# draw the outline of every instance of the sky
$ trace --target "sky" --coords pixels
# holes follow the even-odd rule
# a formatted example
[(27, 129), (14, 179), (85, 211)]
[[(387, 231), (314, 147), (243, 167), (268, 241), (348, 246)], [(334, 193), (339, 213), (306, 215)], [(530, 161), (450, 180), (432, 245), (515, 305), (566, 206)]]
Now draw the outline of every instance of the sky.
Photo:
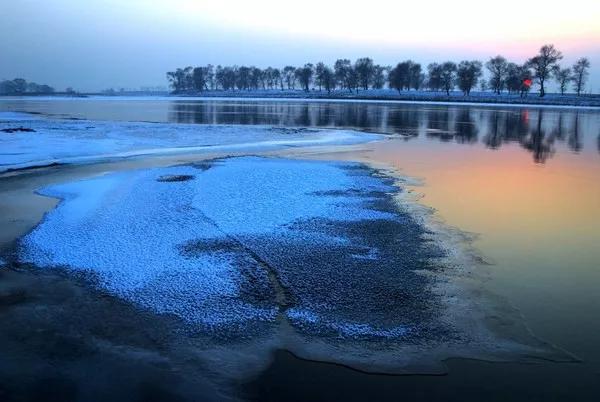
[(600, 0), (572, 0), (565, 2), (542, 0), (505, 0), (494, 2), (480, 2), (461, 0), (403, 2), (398, 0), (304, 0), (300, 1), (270, 0), (12, 0), (0, 0), (0, 79), (24, 78), (30, 81), (48, 84), (60, 90), (70, 86), (81, 91), (94, 91), (110, 88), (138, 88), (144, 86), (167, 86), (165, 72), (189, 65), (248, 65), (280, 67), (322, 61), (332, 64), (338, 58), (372, 57), (377, 64), (393, 65), (402, 60), (411, 59), (425, 64), (435, 61), (474, 59), (485, 60), (499, 53), (519, 64), (535, 54), (541, 45), (551, 43), (564, 53), (563, 66), (569, 66), (579, 57), (588, 56), (592, 65), (588, 89), (600, 93)]

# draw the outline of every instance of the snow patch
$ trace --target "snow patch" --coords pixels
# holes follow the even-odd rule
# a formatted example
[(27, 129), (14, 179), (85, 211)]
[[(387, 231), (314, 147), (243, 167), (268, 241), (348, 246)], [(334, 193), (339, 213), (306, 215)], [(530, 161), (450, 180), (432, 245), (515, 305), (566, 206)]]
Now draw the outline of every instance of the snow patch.
[[(394, 219), (394, 215), (364, 207), (365, 197), (322, 195), (330, 192), (354, 194), (358, 190), (390, 190), (372, 176), (351, 174), (345, 169), (349, 164), (245, 157), (215, 161), (209, 169), (187, 166), (121, 172), (79, 181), (55, 185), (41, 190), (40, 194), (63, 199), (58, 207), (47, 215), (43, 222), (20, 242), (20, 259), (44, 267), (62, 267), (90, 275), (100, 288), (156, 312), (174, 314), (187, 321), (215, 328), (222, 326), (242, 326), (252, 321), (269, 321), (275, 317), (277, 308), (272, 287), (262, 260), (256, 256), (253, 242), (274, 237), (300, 237), (300, 241), (318, 247), (328, 244), (338, 247), (350, 246), (350, 241), (342, 236), (295, 230), (293, 225), (307, 220), (325, 218), (341, 221), (359, 221), (373, 219)], [(190, 177), (190, 180), (163, 181), (165, 177)]]
[[(42, 190), (41, 194), (63, 199), (60, 205), (47, 216), (44, 222), (22, 240), (22, 259), (43, 266), (63, 266), (73, 270), (92, 274), (101, 288), (160, 313), (172, 313), (190, 322), (199, 322), (210, 327), (253, 319), (270, 319), (273, 314), (272, 306), (255, 306), (241, 299), (240, 289), (247, 280), (236, 266), (235, 259), (239, 257), (235, 253), (221, 252), (200, 252), (191, 257), (180, 253), (180, 247), (188, 242), (207, 238), (218, 239), (223, 237), (223, 233), (199, 211), (189, 204), (196, 189), (193, 181), (160, 183), (155, 180), (166, 174), (195, 175), (200, 171), (191, 167), (172, 168), (119, 173), (96, 178), (53, 186)], [(258, 274), (254, 279), (266, 286), (267, 276)]]

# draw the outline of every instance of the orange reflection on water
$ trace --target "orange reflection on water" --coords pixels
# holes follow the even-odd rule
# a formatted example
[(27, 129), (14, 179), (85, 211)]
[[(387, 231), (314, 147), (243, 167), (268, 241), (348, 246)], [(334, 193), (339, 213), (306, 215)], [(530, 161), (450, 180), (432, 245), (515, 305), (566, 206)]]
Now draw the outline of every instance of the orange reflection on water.
[(559, 152), (546, 164), (532, 163), (531, 155), (516, 144), (507, 144), (500, 150), (449, 143), (392, 140), (370, 145), (369, 151), (357, 156), (393, 166), (405, 175), (421, 178), (424, 184), (413, 189), (424, 196), (420, 202), (436, 209), (438, 215), (450, 225), (463, 230), (480, 234), (474, 244), (486, 258), (494, 263), (491, 269), (491, 279), (486, 286), (505, 297), (523, 313), (529, 326), (541, 337), (587, 357), (592, 365), (600, 369), (600, 351), (597, 347), (597, 315), (600, 310), (600, 190), (600, 160), (595, 153), (576, 154), (567, 151)]
[(448, 223), (465, 230), (484, 234), (482, 240), (492, 237), (497, 242), (515, 244), (515, 238), (521, 238), (520, 246), (541, 241), (549, 246), (554, 242), (568, 242), (577, 247), (600, 239), (600, 186), (598, 182), (599, 164), (597, 160), (567, 153), (556, 155), (548, 165), (532, 164), (531, 157), (516, 145), (506, 145), (501, 152), (474, 147), (467, 147), (449, 144), (440, 147), (429, 142), (427, 152), (420, 152), (423, 145), (397, 141), (388, 141), (372, 146), (374, 152), (369, 156), (378, 161), (388, 163), (407, 175), (423, 178), (425, 186), (416, 189), (424, 195), (422, 202), (436, 209)]

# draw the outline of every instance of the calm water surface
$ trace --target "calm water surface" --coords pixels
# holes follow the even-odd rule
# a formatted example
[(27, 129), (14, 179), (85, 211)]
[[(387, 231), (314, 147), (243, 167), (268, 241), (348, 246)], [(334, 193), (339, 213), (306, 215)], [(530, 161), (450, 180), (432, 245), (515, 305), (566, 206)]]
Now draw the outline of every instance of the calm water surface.
[[(26, 111), (75, 118), (211, 124), (249, 124), (349, 128), (394, 134), (390, 140), (369, 145), (355, 156), (393, 165), (407, 175), (422, 178), (424, 185), (413, 189), (424, 195), (422, 202), (434, 208), (448, 224), (479, 235), (474, 244), (493, 265), (487, 286), (518, 308), (535, 334), (577, 355), (584, 361), (580, 364), (548, 364), (529, 366), (467, 362), (449, 362), (450, 375), (444, 378), (382, 378), (300, 362), (286, 355), (277, 356), (271, 369), (247, 387), (250, 394), (276, 401), (294, 389), (298, 398), (313, 396), (359, 398), (355, 392), (366, 389), (375, 397), (391, 399), (400, 392), (407, 392), (416, 400), (502, 400), (518, 392), (527, 400), (593, 400), (600, 395), (600, 195), (600, 110), (488, 106), (451, 106), (423, 104), (255, 100), (149, 99), (91, 99), (56, 100), (28, 99), (0, 100), (0, 110)], [(333, 392), (343, 386), (348, 394)]]

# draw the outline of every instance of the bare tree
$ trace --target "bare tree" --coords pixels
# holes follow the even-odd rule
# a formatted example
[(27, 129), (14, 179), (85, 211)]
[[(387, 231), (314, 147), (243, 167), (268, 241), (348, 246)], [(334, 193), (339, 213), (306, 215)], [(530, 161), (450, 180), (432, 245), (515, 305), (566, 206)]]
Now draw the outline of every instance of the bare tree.
[(508, 70), (508, 61), (502, 56), (498, 55), (490, 59), (485, 65), (491, 75), (488, 81), (489, 86), (496, 94), (500, 94), (503, 88)]
[(571, 68), (562, 68), (561, 69), (559, 65), (555, 65), (552, 70), (552, 74), (554, 78), (559, 84), (561, 95), (564, 95), (568, 85), (572, 78), (571, 73)]
[(388, 79), (390, 88), (396, 89), (399, 93), (406, 87), (409, 82), (409, 65), (405, 62), (401, 62), (391, 69), (388, 75)]
[(507, 71), (505, 80), (504, 84), (509, 93), (516, 93), (520, 90), (521, 82), (521, 78), (519, 74), (519, 66), (515, 63), (509, 62), (507, 65)]
[(321, 78), (322, 84), (326, 91), (329, 93), (334, 89), (335, 89), (335, 85), (336, 81), (334, 72), (330, 67), (326, 66), (325, 65), (321, 73)]
[(479, 61), (461, 61), (458, 66), (457, 71), (457, 82), (459, 87), (465, 96), (469, 95), (473, 87), (475, 87), (479, 78), (481, 77), (482, 73), (482, 63)]
[(281, 90), (284, 90), (284, 79), (282, 71), (278, 68), (274, 68), (273, 71), (273, 79), (276, 87), (279, 86)]
[(508, 63), (506, 76), (505, 83), (506, 88), (509, 93), (519, 93), (522, 98), (525, 93), (529, 91), (532, 81), (532, 77), (531, 72), (527, 65), (519, 65), (515, 63)]
[(410, 61), (409, 68), (409, 86), (416, 90), (419, 90), (423, 84), (424, 80), (424, 75), (422, 72), (421, 64)]
[(351, 67), (348, 71), (347, 80), (347, 86), (351, 92), (354, 88), (358, 93), (359, 83), (359, 76), (355, 68)]
[(375, 89), (380, 89), (384, 87), (386, 80), (386, 73), (388, 70), (388, 68), (380, 65), (375, 65), (374, 68), (373, 74), (372, 87)]
[(454, 88), (454, 84), (456, 80), (456, 76), (457, 66), (454, 62), (448, 61), (441, 64), (441, 83), (443, 88), (446, 92), (449, 97), (450, 91)]
[(276, 85), (275, 77), (274, 74), (274, 70), (276, 70), (272, 67), (267, 67), (263, 72), (264, 76), (264, 80), (268, 89), (273, 89), (274, 85)]
[(549, 77), (555, 65), (563, 58), (562, 53), (555, 48), (554, 45), (549, 44), (541, 47), (538, 55), (528, 60), (527, 65), (532, 68), (534, 77), (540, 86), (540, 97), (545, 96), (545, 88), (544, 86), (545, 82)]
[(214, 67), (212, 64), (208, 64), (206, 67), (207, 79), (207, 83), (210, 89), (214, 91), (216, 88), (216, 84)]
[(365, 90), (368, 90), (370, 84), (371, 84), (374, 72), (374, 64), (372, 59), (366, 57), (357, 59), (354, 66), (360, 86)]
[(193, 89), (196, 91), (201, 92), (206, 89), (207, 83), (207, 71), (206, 67), (197, 67), (192, 70)]
[(352, 91), (354, 87), (354, 83), (356, 75), (354, 68), (351, 63), (349, 59), (338, 59), (334, 65), (334, 72), (336, 80), (341, 88), (344, 88)]
[(517, 67), (517, 72), (519, 76), (520, 81), (520, 85), (519, 90), (520, 97), (525, 97), (529, 92), (531, 88), (533, 81), (533, 76), (529, 67), (526, 63)]
[(252, 73), (254, 81), (259, 83), (255, 86), (257, 90), (259, 86), (264, 90), (267, 86), (267, 76), (266, 71), (259, 68), (253, 67), (252, 68)]
[(309, 91), (314, 71), (314, 67), (311, 63), (307, 63), (302, 68), (297, 68), (295, 72), (299, 82), (305, 91)]
[(315, 71), (315, 82), (319, 89), (319, 91), (321, 91), (324, 84), (325, 74), (326, 65), (322, 62), (320, 62), (316, 64)]
[(590, 62), (586, 57), (578, 59), (572, 68), (573, 73), (572, 78), (573, 83), (578, 96), (579, 96), (582, 90), (583, 90), (589, 74), (588, 70), (590, 67)]
[(480, 81), (479, 79), (479, 88), (481, 92), (483, 92), (487, 91), (488, 87), (488, 84), (486, 80), (485, 79), (481, 79)]
[(430, 90), (439, 91), (442, 87), (442, 66), (438, 63), (430, 63), (427, 67), (428, 73), (427, 84)]
[(167, 77), (171, 86), (175, 93), (181, 92), (193, 89), (193, 79), (192, 75), (193, 67), (189, 66), (185, 68), (177, 68), (176, 71), (171, 72), (167, 72)]
[(253, 71), (253, 67), (241, 66), (234, 69), (235, 74), (235, 85), (238, 90), (248, 90), (252, 88), (255, 89), (256, 85), (254, 79), (256, 73)]
[(400, 91), (405, 89), (409, 91), (411, 87), (417, 90), (420, 88), (424, 80), (424, 76), (421, 72), (421, 65), (410, 60), (406, 60), (397, 64), (393, 69), (391, 69), (388, 77), (391, 87)]
[(264, 74), (263, 70), (254, 66), (249, 68), (249, 77), (248, 75), (249, 82), (247, 86), (249, 89), (253, 89), (257, 90), (258, 89), (262, 86), (264, 90), (265, 85)]
[(292, 66), (285, 66), (283, 70), (283, 73), (284, 79), (287, 85), (287, 89), (289, 90), (291, 89), (295, 89), (296, 77), (296, 73), (295, 75), (296, 68)]
[(314, 68), (315, 82), (319, 89), (320, 92), (323, 88), (329, 93), (335, 88), (335, 77), (334, 73), (332, 69), (320, 61)]
[(235, 88), (236, 78), (236, 72), (233, 67), (227, 66), (223, 67), (219, 65), (216, 69), (215, 74), (215, 78), (218, 86), (223, 90), (227, 91)]

